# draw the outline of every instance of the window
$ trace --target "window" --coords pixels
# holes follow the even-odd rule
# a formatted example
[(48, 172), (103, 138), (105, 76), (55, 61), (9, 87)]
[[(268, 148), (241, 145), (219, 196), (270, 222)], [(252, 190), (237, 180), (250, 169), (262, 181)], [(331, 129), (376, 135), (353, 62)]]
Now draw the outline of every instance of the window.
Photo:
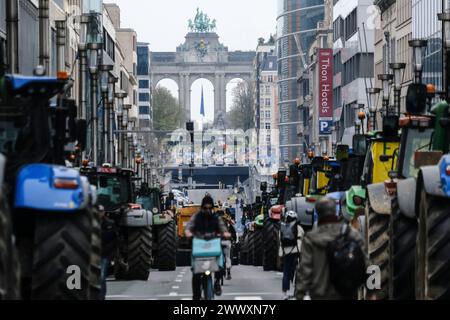
[(139, 80), (139, 88), (142, 89), (148, 89), (149, 87), (149, 80)]
[(271, 118), (271, 112), (269, 111), (265, 111), (265, 117), (269, 119)]
[(334, 21), (333, 26), (333, 41), (336, 41), (344, 36), (344, 21), (342, 17), (340, 16)]
[(150, 94), (148, 93), (139, 93), (139, 101), (142, 102), (149, 102), (150, 100)]
[(271, 87), (269, 86), (267, 86), (265, 87), (266, 95), (270, 95), (271, 93)]
[(137, 74), (140, 75), (149, 75), (149, 52), (148, 47), (144, 46), (139, 46), (137, 50), (138, 63), (137, 68)]
[(271, 82), (269, 83), (275, 82), (273, 80), (273, 76), (271, 75), (269, 76), (268, 77), (268, 82)]
[(113, 40), (109, 34), (107, 32), (105, 28), (104, 27), (103, 32), (104, 50), (109, 57), (114, 61), (115, 61), (115, 44)]
[(149, 115), (150, 113), (150, 107), (148, 106), (139, 106), (139, 113), (142, 115)]
[(357, 32), (357, 8), (355, 8), (345, 19), (345, 39), (347, 40)]
[(411, 18), (412, 14), (412, 1), (410, 0), (398, 0), (396, 1), (397, 9), (397, 25), (400, 25)]
[(271, 128), (271, 124), (269, 123), (265, 123), (265, 128), (266, 130), (270, 130)]
[(265, 105), (266, 107), (270, 107), (271, 105), (271, 99), (265, 99)]

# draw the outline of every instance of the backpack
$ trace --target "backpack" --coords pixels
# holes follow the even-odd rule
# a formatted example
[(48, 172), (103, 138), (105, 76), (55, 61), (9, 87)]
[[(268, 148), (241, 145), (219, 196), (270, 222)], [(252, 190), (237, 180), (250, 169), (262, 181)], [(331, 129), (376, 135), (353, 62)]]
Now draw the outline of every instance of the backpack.
[(280, 231), (280, 239), (282, 247), (296, 247), (297, 245), (298, 233), (297, 221), (295, 220), (289, 223), (285, 222), (281, 222)]
[(366, 279), (366, 264), (365, 255), (359, 243), (354, 238), (350, 237), (350, 227), (348, 224), (344, 224), (340, 234), (337, 238), (328, 244), (327, 249), (327, 255), (329, 266), (330, 276), (330, 280), (338, 292), (344, 297), (349, 298), (353, 298), (359, 287), (365, 283)]

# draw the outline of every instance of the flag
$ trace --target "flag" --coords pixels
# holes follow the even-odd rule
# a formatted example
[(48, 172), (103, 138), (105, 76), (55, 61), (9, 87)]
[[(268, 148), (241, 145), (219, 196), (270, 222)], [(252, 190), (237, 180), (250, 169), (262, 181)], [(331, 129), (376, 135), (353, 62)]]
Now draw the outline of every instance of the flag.
[(201, 97), (201, 101), (200, 114), (204, 117), (205, 117), (205, 113), (204, 98), (203, 85), (202, 88)]

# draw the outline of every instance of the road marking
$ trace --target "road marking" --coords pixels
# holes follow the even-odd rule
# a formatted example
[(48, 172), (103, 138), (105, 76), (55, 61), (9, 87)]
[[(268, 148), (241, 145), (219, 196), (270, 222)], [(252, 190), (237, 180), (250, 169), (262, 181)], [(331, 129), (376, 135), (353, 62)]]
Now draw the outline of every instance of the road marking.
[(181, 287), (177, 286), (172, 286), (172, 289), (179, 289)]
[(244, 301), (257, 300), (263, 300), (262, 297), (258, 296), (248, 297), (241, 296), (239, 297), (235, 297), (234, 300)]
[(177, 282), (181, 283), (183, 281), (180, 279), (176, 279), (175, 282)]
[(182, 278), (184, 276), (180, 274), (176, 276), (179, 278)]
[(281, 276), (283, 275), (283, 273), (277, 272), (276, 275)]
[(178, 296), (178, 293), (176, 292), (173, 292), (169, 293), (169, 296)]

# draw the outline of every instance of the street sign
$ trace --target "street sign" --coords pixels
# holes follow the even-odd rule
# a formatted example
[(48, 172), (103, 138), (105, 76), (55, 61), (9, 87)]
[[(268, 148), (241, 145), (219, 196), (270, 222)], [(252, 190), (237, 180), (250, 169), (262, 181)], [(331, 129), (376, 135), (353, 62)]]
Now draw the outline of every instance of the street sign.
[(333, 122), (332, 120), (320, 120), (319, 123), (319, 134), (322, 135), (328, 135), (332, 134), (332, 130), (331, 130)]

